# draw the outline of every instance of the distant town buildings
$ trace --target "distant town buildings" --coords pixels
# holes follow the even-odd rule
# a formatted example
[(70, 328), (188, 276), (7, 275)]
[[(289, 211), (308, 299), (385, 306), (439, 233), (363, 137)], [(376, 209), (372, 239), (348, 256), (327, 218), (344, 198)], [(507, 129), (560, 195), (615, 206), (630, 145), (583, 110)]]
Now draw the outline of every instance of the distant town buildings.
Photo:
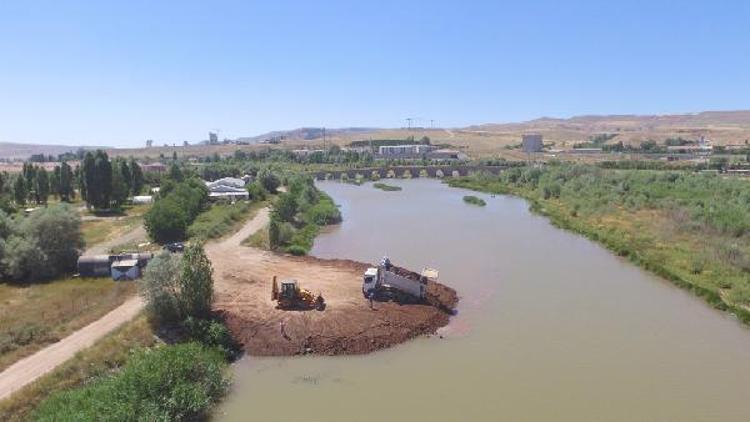
[(325, 151), (321, 149), (312, 149), (314, 150), (306, 149), (294, 149), (296, 150), (292, 150), (292, 152), (295, 156), (300, 157), (306, 157), (313, 154), (318, 153), (325, 153)]
[(541, 134), (522, 134), (522, 149), (525, 153), (529, 153), (542, 152), (544, 147), (543, 142), (543, 138)]
[(403, 145), (397, 145), (379, 146), (375, 158), (380, 159), (418, 160), (423, 159), (438, 161), (454, 161), (467, 160), (468, 156), (464, 153), (454, 149), (441, 148), (437, 146), (425, 144), (407, 144)]
[(156, 173), (160, 174), (166, 172), (167, 168), (166, 164), (160, 163), (152, 163), (148, 164), (140, 164), (141, 170), (145, 173)]
[(209, 144), (213, 145), (218, 144), (218, 137), (217, 133), (211, 132), (209, 132)]
[(400, 145), (380, 146), (378, 149), (378, 154), (384, 158), (400, 158), (418, 156), (434, 150), (437, 148), (431, 145), (415, 144), (408, 144), (406, 145)]
[(457, 150), (449, 149), (440, 149), (429, 152), (426, 156), (427, 159), (439, 161), (462, 161), (468, 159), (468, 155), (464, 153)]

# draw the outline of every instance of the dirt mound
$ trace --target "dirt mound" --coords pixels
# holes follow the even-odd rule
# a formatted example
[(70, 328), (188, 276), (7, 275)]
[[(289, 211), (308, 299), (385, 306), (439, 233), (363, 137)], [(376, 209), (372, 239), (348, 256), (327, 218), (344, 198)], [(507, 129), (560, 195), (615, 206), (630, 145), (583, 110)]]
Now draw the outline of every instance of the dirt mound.
[(424, 279), (420, 274), (415, 272), (392, 264), (389, 270), (399, 276), (416, 281), (420, 281)]
[(459, 300), (458, 296), (455, 290), (437, 282), (431, 280), (427, 282), (426, 299), (427, 303), (450, 314), (454, 314)]
[[(372, 310), (361, 292), (362, 275), (369, 264), (348, 260), (280, 255), (252, 248), (215, 244), (206, 248), (215, 270), (216, 292), (215, 309), (223, 315), (231, 332), (247, 353), (253, 355), (290, 355), (310, 353), (331, 355), (342, 354), (363, 354), (404, 342), (417, 336), (434, 333), (438, 328), (446, 325), (458, 301), (454, 290), (435, 282), (428, 282), (428, 299), (426, 304), (400, 304), (392, 302), (375, 302)], [(325, 311), (279, 310), (271, 299), (272, 276), (297, 279), (302, 288), (324, 295), (326, 303)]]

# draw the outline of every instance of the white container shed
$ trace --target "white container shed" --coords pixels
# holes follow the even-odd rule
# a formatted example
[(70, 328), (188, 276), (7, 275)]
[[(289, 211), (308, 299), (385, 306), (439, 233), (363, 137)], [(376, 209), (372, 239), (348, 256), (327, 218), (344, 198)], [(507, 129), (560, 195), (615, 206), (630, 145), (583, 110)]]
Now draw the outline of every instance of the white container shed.
[(137, 259), (124, 259), (122, 260), (114, 261), (111, 266), (111, 273), (112, 279), (116, 281), (127, 280), (133, 280), (137, 279), (140, 275), (140, 269)]

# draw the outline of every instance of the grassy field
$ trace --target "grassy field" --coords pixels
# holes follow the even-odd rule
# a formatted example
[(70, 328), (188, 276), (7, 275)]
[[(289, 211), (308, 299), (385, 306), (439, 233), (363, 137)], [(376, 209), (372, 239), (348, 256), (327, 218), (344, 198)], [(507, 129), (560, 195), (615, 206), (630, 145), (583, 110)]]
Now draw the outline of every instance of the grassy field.
[(122, 367), (133, 351), (139, 348), (153, 346), (157, 341), (152, 329), (145, 316), (140, 316), (112, 333), (89, 348), (79, 353), (72, 359), (43, 377), (32, 383), (0, 403), (0, 420), (7, 421), (24, 421), (29, 419), (32, 412), (42, 401), (54, 392), (81, 386), (96, 377), (110, 373)]
[(750, 209), (745, 205), (750, 198), (750, 184), (743, 180), (684, 172), (664, 172), (629, 170), (605, 170), (587, 166), (564, 165), (538, 169), (514, 169), (498, 177), (480, 176), (449, 180), (453, 186), (495, 193), (507, 193), (523, 197), (530, 201), (532, 210), (550, 218), (555, 225), (581, 234), (604, 245), (616, 253), (698, 295), (715, 307), (733, 313), (746, 323), (750, 321)]
[(143, 224), (143, 216), (151, 205), (137, 205), (125, 209), (123, 215), (119, 215), (107, 217), (100, 217), (84, 212), (84, 218), (82, 222), (81, 227), (85, 242), (87, 247), (109, 240), (113, 239), (130, 231)]
[(268, 225), (257, 231), (242, 242), (242, 246), (248, 246), (267, 250), (271, 249), (270, 248), (268, 226)]
[(21, 286), (9, 284), (0, 284), (0, 370), (4, 369), (16, 361), (35, 352), (47, 345), (55, 342), (76, 330), (96, 320), (135, 294), (136, 288), (133, 283), (117, 283), (108, 278), (69, 278), (44, 283)]
[(238, 202), (234, 204), (222, 203), (213, 204), (209, 209), (200, 214), (188, 229), (188, 236), (192, 239), (215, 239), (234, 232), (246, 221), (253, 217), (259, 210), (268, 204), (267, 200), (257, 202)]

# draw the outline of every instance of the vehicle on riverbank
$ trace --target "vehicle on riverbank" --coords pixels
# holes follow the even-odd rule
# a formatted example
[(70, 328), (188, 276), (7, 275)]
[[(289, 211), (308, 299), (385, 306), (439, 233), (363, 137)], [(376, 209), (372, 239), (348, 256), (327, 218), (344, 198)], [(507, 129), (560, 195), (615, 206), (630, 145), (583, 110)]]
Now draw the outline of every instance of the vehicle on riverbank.
[(371, 298), (379, 300), (394, 300), (401, 303), (422, 301), (426, 298), (427, 286), (428, 281), (437, 279), (437, 270), (425, 268), (421, 274), (393, 265), (387, 257), (385, 256), (378, 267), (371, 267), (366, 270), (363, 276), (362, 292), (365, 298)]

